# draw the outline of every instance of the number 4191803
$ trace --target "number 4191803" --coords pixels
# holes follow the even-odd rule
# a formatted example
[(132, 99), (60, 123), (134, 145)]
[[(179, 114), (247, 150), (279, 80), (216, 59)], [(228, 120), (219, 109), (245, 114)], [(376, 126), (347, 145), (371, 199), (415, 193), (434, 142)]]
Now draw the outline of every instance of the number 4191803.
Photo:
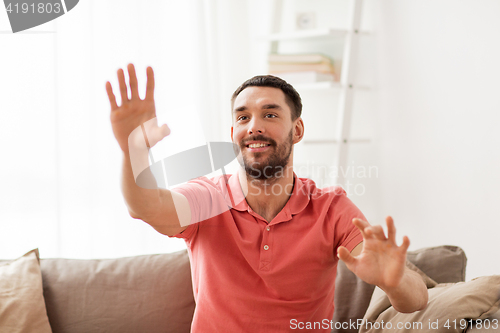
[(468, 326), (472, 327), (472, 326), (475, 322), (475, 328), (482, 329), (482, 328), (487, 329), (492, 329), (497, 330), (499, 326), (499, 320), (497, 319), (486, 319), (482, 320), (480, 319), (474, 320), (470, 319), (468, 320), (464, 319), (460, 319), (457, 323), (456, 319), (452, 321), (451, 322), (449, 319), (445, 322), (444, 326), (448, 329), (457, 329), (458, 325), (462, 330), (466, 328), (467, 328), (468, 324), (471, 324)]
[(15, 14), (22, 13), (37, 13), (41, 14), (45, 13), (47, 14), (56, 13), (56, 14), (60, 13), (62, 9), (60, 3), (38, 3), (36, 6), (34, 3), (30, 4), (26, 3), (15, 3), (13, 6), (10, 2), (6, 8), (6, 10), (10, 15), (13, 11)]

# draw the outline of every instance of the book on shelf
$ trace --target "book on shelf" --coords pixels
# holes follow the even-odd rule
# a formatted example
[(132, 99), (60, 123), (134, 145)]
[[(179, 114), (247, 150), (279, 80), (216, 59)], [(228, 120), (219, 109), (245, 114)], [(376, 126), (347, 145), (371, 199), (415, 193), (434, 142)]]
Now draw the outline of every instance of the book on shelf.
[(270, 54), (268, 58), (268, 69), (270, 74), (282, 77), (284, 79), (291, 84), (320, 82), (329, 81), (337, 81), (336, 71), (335, 70), (332, 59), (322, 54), (316, 53), (309, 54)]
[(322, 82), (333, 82), (337, 81), (335, 74), (331, 73), (323, 73), (312, 71), (302, 71), (298, 72), (286, 72), (280, 73), (275, 75), (281, 78), (289, 83), (293, 85), (300, 84), (306, 84)]
[(287, 64), (269, 63), (269, 70), (270, 74), (275, 74), (287, 72), (313, 71), (323, 73), (335, 73), (335, 70), (332, 64), (327, 63), (305, 64)]
[(315, 54), (278, 54), (274, 53), (268, 55), (268, 61), (271, 65), (271, 63), (289, 64), (293, 63), (302, 64), (309, 64), (328, 63), (333, 64), (333, 61), (328, 57), (322, 54), (317, 53)]

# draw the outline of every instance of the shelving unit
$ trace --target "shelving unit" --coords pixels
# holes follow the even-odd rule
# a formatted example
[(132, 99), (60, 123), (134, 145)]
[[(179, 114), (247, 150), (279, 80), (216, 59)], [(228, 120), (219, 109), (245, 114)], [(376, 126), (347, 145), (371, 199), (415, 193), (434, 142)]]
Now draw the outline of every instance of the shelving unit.
[(313, 29), (309, 30), (303, 30), (294, 32), (282, 33), (275, 33), (265, 37), (264, 38), (269, 41), (277, 41), (292, 40), (301, 39), (308, 38), (306, 39), (313, 38), (320, 38), (338, 36), (342, 36), (346, 34), (348, 30), (332, 29)]
[[(326, 94), (331, 93), (333, 88), (339, 95), (335, 136), (334, 140), (304, 140), (304, 144), (311, 145), (327, 145), (332, 144), (337, 145), (337, 149), (332, 149), (333, 166), (339, 170), (344, 170), (347, 166), (349, 145), (353, 143), (370, 143), (369, 138), (362, 138), (354, 139), (350, 138), (350, 132), (354, 89), (367, 89), (367, 87), (358, 87), (353, 81), (354, 77), (355, 61), (358, 49), (358, 38), (361, 33), (360, 28), (362, 0), (350, 0), (349, 21), (346, 29), (331, 29), (327, 28), (295, 31), (296, 32), (280, 32), (281, 24), (281, 14), (283, 6), (283, 0), (273, 0), (271, 18), (272, 18), (271, 33), (264, 39), (270, 43), (270, 53), (279, 53), (279, 43), (285, 41), (294, 41), (309, 40), (321, 38), (344, 38), (344, 44), (340, 82), (320, 82), (308, 84), (297, 84), (293, 86), (299, 91), (322, 91)], [(339, 171), (333, 183), (341, 186), (345, 184), (345, 173)]]
[(302, 84), (297, 84), (293, 86), (298, 90), (316, 90), (337, 89), (341, 89), (341, 84), (338, 82), (323, 81), (325, 82), (321, 82)]
[[(348, 30), (338, 29), (332, 29), (327, 28), (323, 29), (317, 29), (303, 30), (291, 32), (281, 33), (274, 33), (260, 38), (269, 41), (277, 41), (275, 42), (290, 40), (310, 39), (315, 38), (341, 37), (344, 37), (348, 32)], [(358, 34), (362, 35), (366, 35), (369, 33), (365, 31), (358, 31)]]

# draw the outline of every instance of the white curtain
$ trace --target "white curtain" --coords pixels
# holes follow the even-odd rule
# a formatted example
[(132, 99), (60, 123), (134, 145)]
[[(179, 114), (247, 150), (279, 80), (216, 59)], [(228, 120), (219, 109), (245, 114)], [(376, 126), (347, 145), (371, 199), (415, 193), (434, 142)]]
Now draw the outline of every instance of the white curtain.
[[(140, 95), (144, 97), (147, 65), (155, 70), (156, 85), (155, 94), (158, 119), (169, 124), (173, 133), (154, 149), (155, 160), (215, 140), (228, 140), (229, 129), (221, 135), (220, 114), (229, 115), (229, 94), (223, 100), (219, 82), (228, 82), (219, 76), (218, 31), (217, 2), (199, 0), (179, 1), (81, 0), (74, 9), (58, 19), (21, 34), (1, 34), (2, 43), (0, 94), (0, 125), (2, 190), (0, 196), (0, 258), (14, 258), (38, 246), (42, 257), (101, 258), (176, 251), (185, 248), (184, 242), (161, 235), (142, 221), (129, 217), (120, 189), (121, 151), (112, 134), (109, 118), (110, 109), (105, 90), (105, 81), (111, 81), (116, 96), (120, 96), (115, 71), (131, 62), (135, 64), (140, 86)], [(241, 9), (245, 7), (245, 1), (237, 1)]]

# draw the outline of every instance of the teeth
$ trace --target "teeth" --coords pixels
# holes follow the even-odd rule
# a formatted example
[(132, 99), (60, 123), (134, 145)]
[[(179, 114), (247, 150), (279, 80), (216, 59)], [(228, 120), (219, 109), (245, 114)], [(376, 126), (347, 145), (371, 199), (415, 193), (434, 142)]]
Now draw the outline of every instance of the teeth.
[(268, 146), (268, 144), (264, 144), (260, 143), (262, 144), (250, 144), (249, 147), (252, 148), (258, 148)]

